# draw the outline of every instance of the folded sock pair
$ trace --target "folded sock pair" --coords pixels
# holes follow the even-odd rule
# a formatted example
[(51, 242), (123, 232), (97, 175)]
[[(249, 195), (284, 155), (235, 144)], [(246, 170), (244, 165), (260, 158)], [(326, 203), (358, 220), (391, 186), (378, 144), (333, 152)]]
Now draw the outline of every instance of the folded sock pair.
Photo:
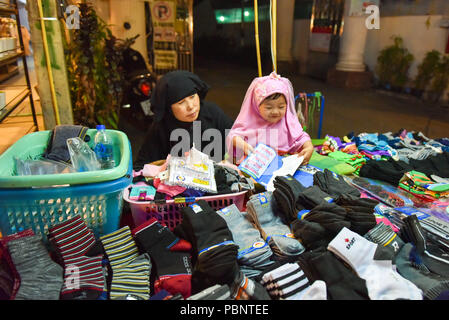
[(152, 258), (154, 274), (156, 275), (154, 283), (154, 294), (164, 290), (168, 291), (171, 295), (180, 294), (185, 298), (191, 296), (191, 282), (192, 268), (190, 256), (191, 244), (185, 240), (176, 237), (167, 227), (162, 225), (154, 218), (153, 218), (133, 229), (132, 232), (133, 236), (141, 252), (148, 254)]
[(311, 283), (300, 266), (296, 263), (286, 263), (271, 270), (267, 270), (260, 278), (260, 283), (265, 287), (272, 298), (278, 300), (326, 300), (326, 286), (324, 282), (320, 280), (314, 282), (314, 287), (311, 286)]
[(262, 237), (259, 230), (252, 225), (249, 219), (249, 214), (240, 212), (240, 211), (234, 203), (232, 205), (217, 211), (217, 214), (225, 220), (232, 234), (234, 242), (239, 246), (237, 260), (238, 258), (239, 265), (247, 268), (241, 268), (244, 273), (250, 276), (260, 273), (259, 270), (273, 263), (271, 259), (273, 252), (269, 246)]
[(344, 227), (333, 240), (329, 244), (327, 249), (339, 257), (349, 265), (357, 274), (361, 278), (365, 280), (369, 295), (371, 300), (394, 300), (398, 299), (417, 300), (423, 300), (422, 290), (417, 287), (414, 283), (401, 276), (398, 272), (394, 270), (392, 260), (388, 260), (389, 252), (385, 253), (385, 248), (364, 238), (360, 235)]
[(388, 249), (390, 253), (390, 259), (393, 260), (400, 250), (404, 244), (404, 242), (393, 230), (390, 226), (386, 225), (382, 222), (380, 222), (372, 229), (367, 233), (363, 236), (368, 240), (384, 247)]
[(61, 293), (61, 299), (98, 299), (103, 291), (107, 291), (104, 272), (103, 271), (102, 263), (103, 255), (98, 255), (90, 257), (86, 255), (89, 249), (95, 245), (96, 240), (94, 235), (80, 215), (78, 215), (60, 224), (54, 226), (49, 229), (48, 238), (50, 242), (54, 246), (64, 268), (64, 284)]
[(110, 299), (119, 299), (124, 296), (129, 295), (133, 295), (141, 299), (148, 300), (150, 296), (150, 283), (151, 263), (148, 253), (139, 254), (138, 248), (132, 237), (129, 227), (126, 226), (118, 230), (109, 234), (100, 237), (100, 240), (110, 264), (112, 271), (112, 277), (110, 287)]
[(1, 259), (2, 263), (1, 277), (2, 283), (2, 289), (6, 299), (14, 300), (20, 286), (20, 276), (18, 272), (15, 267), (9, 251), (7, 245), (9, 241), (20, 238), (34, 235), (33, 229), (26, 229), (28, 230), (21, 231), (11, 235), (7, 235), (0, 238)]
[(14, 297), (17, 300), (58, 300), (60, 296), (60, 292), (63, 285), (63, 268), (58, 264), (52, 260), (44, 244), (40, 235), (24, 235), (12, 238), (7, 241), (7, 247), (15, 270), (20, 278), (20, 285)]
[(275, 214), (272, 208), (273, 198), (273, 194), (270, 192), (263, 192), (250, 197), (247, 203), (248, 217), (254, 226), (258, 229), (264, 240), (269, 244), (276, 256), (281, 258), (291, 256), (295, 256), (300, 254), (305, 250), (301, 243), (295, 238), (288, 226), (284, 224), (279, 216)]
[(305, 210), (309, 210), (320, 204), (320, 203), (332, 201), (332, 198), (326, 193), (316, 186), (305, 187), (297, 180), (290, 175), (285, 176), (279, 176), (275, 178), (274, 183), (275, 190), (273, 191), (273, 195), (281, 210), (285, 222), (290, 223), (298, 217), (298, 212)]
[(227, 225), (226, 221), (214, 210), (210, 206), (205, 200), (200, 200), (192, 204), (181, 209), (182, 217), (182, 222), (175, 227), (174, 233), (192, 244), (192, 263), (195, 267), (192, 276), (192, 282), (195, 282), (195, 289), (191, 288), (194, 294), (201, 290), (216, 284), (229, 284), (233, 282), (239, 271), (237, 259), (238, 253), (238, 247), (235, 243), (231, 232)]

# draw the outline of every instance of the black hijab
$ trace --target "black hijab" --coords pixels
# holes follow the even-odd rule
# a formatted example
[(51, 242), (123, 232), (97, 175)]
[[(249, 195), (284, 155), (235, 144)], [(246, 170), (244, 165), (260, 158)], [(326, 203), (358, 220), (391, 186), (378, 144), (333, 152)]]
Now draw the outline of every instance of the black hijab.
[[(164, 160), (178, 141), (170, 141), (170, 135), (172, 131), (178, 128), (182, 128), (187, 130), (190, 136), (190, 144), (192, 147), (193, 137), (193, 122), (183, 122), (176, 119), (172, 112), (171, 105), (197, 92), (200, 99), (200, 109), (197, 121), (201, 121), (201, 135), (207, 130), (212, 128), (217, 129), (221, 132), (223, 140), (221, 142), (223, 148), (222, 152), (223, 156), (225, 152), (225, 138), (226, 130), (232, 127), (233, 121), (223, 111), (219, 106), (212, 102), (204, 101), (210, 87), (196, 75), (188, 71), (180, 70), (167, 73), (159, 80), (151, 97), (151, 107), (154, 114), (154, 119), (144, 143), (134, 164), (134, 168), (138, 170), (145, 164), (157, 160)], [(201, 151), (208, 141), (201, 141), (194, 146)]]
[(170, 114), (173, 116), (171, 109), (171, 105), (195, 93), (197, 93), (201, 101), (203, 101), (210, 87), (196, 75), (188, 71), (182, 70), (176, 70), (166, 74), (161, 78), (160, 78), (152, 95), (151, 98), (152, 111), (154, 112), (154, 121), (159, 122), (165, 117)]

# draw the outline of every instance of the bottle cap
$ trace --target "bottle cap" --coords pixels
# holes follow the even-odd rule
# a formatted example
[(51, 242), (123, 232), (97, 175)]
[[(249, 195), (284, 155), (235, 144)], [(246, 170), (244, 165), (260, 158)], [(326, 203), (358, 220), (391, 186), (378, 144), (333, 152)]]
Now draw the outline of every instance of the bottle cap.
[(96, 129), (99, 130), (105, 129), (105, 125), (101, 124), (99, 125), (98, 126), (97, 124)]

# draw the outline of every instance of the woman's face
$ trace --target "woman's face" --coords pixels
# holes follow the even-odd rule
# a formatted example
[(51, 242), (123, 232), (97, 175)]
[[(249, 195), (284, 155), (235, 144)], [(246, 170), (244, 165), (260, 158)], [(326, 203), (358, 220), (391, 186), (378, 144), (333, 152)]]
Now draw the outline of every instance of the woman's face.
[(265, 100), (260, 104), (259, 109), (261, 115), (264, 120), (271, 123), (276, 123), (282, 119), (285, 115), (287, 107), (286, 99), (285, 99), (284, 95), (280, 95), (278, 98), (270, 100)]
[(171, 105), (172, 111), (176, 119), (183, 122), (191, 122), (195, 121), (198, 117), (200, 109), (200, 101), (199, 97), (197, 93), (194, 94), (183, 99)]

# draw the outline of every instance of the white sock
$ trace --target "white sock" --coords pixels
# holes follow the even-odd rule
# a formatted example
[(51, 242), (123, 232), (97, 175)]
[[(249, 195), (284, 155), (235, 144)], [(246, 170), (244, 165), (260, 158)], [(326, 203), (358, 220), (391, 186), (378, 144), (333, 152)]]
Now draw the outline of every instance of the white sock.
[(360, 235), (344, 227), (334, 239), (329, 244), (327, 249), (346, 261), (356, 272), (360, 278), (365, 280), (369, 296), (373, 300), (391, 300), (400, 299), (423, 300), (422, 290), (417, 287), (413, 283), (399, 275), (393, 268), (392, 260), (375, 260), (375, 255), (378, 245), (366, 239)]
[(326, 284), (324, 281), (320, 280), (316, 280), (308, 289), (304, 291), (300, 299), (301, 300), (327, 300), (327, 289)]
[(287, 263), (275, 269), (270, 271), (263, 275), (261, 284), (262, 283), (263, 284), (267, 283), (271, 281), (275, 281), (276, 279), (281, 277), (284, 275), (299, 269), (299, 265), (295, 263)]

